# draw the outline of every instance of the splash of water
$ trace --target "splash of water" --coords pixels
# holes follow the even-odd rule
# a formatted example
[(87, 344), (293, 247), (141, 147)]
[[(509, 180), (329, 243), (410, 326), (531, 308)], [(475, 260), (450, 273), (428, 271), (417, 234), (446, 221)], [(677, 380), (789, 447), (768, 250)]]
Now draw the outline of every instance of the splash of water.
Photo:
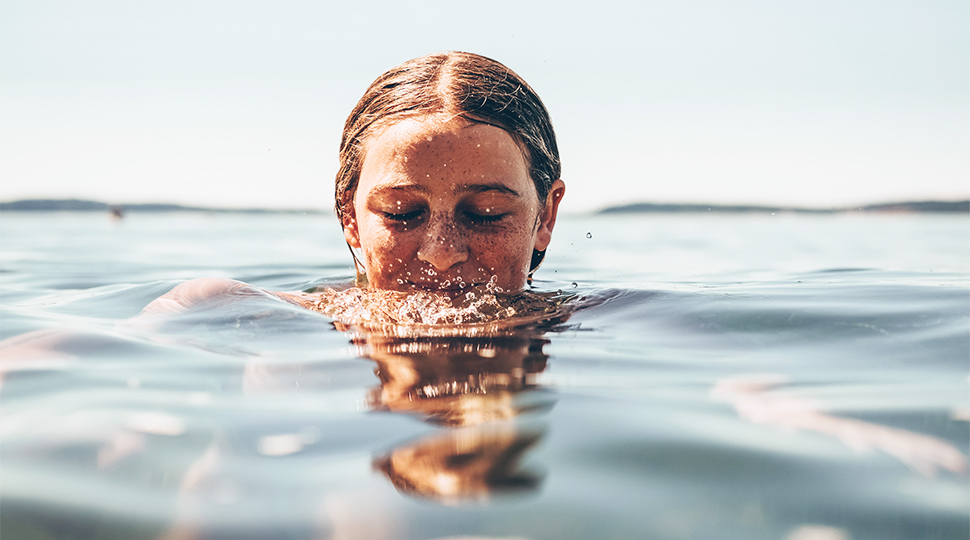
[(497, 285), (494, 276), (487, 284), (452, 294), (424, 291), (404, 292), (354, 287), (342, 290), (329, 288), (315, 295), (308, 307), (348, 325), (473, 325), (549, 315), (558, 312), (569, 298), (560, 295), (526, 292), (509, 294)]

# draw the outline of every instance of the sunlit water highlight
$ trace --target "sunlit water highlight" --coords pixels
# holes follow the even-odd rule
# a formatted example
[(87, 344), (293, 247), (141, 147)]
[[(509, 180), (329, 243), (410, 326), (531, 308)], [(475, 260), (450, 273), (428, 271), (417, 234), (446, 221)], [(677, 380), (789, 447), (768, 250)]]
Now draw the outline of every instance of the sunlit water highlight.
[[(2, 215), (1, 335), (4, 339), (0, 425), (0, 537), (6, 538), (716, 538), (841, 539), (968, 538), (970, 225), (964, 216), (567, 216), (561, 219), (535, 289), (541, 302), (527, 307), (486, 295), (457, 306), (422, 296), (401, 299), (404, 311), (381, 311), (380, 324), (361, 324), (346, 247), (332, 220), (310, 216), (134, 215), (117, 224), (100, 215)], [(251, 294), (163, 317), (136, 317), (145, 306), (184, 280), (201, 277), (233, 278), (270, 291), (334, 290), (329, 316), (282, 301), (271, 294)]]

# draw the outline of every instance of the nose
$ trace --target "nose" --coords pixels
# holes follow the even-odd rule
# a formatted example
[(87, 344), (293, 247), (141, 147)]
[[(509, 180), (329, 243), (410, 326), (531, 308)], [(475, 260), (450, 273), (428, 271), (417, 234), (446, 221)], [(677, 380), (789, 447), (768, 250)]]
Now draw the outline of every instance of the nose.
[(444, 271), (468, 259), (467, 242), (453, 218), (444, 216), (433, 216), (428, 225), (427, 232), (417, 253), (418, 259), (431, 265), (437, 270)]

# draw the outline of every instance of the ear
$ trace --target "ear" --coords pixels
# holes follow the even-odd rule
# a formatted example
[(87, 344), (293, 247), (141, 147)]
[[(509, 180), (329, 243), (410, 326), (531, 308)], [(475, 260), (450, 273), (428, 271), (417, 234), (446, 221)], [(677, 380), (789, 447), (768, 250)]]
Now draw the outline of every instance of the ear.
[(557, 179), (552, 185), (549, 192), (543, 209), (539, 217), (538, 227), (534, 249), (538, 251), (545, 251), (550, 243), (552, 232), (557, 218), (558, 208), (565, 192), (565, 184), (561, 179)]
[(361, 248), (361, 247), (354, 206), (352, 205), (346, 205), (342, 219), (343, 232), (347, 243), (353, 248)]

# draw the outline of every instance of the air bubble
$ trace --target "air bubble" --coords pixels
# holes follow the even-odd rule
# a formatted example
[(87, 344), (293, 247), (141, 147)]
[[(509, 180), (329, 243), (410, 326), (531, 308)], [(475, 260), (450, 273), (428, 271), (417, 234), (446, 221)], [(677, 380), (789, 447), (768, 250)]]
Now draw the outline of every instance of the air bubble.
[(586, 236), (588, 240), (592, 238), (592, 236), (591, 232), (587, 232)]

